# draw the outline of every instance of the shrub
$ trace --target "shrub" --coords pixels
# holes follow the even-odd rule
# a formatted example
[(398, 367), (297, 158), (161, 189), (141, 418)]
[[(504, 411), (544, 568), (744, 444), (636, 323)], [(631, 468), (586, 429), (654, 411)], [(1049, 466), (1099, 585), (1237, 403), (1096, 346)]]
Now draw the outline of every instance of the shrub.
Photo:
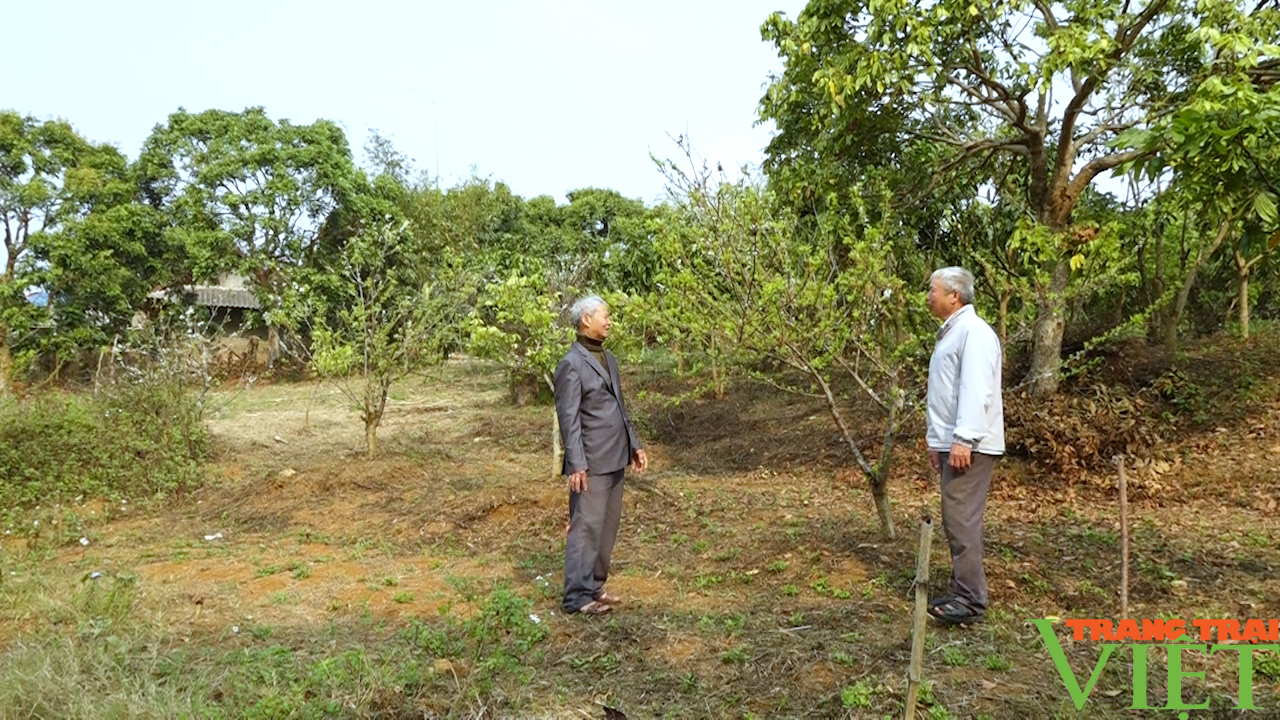
[(27, 400), (0, 399), (0, 507), (19, 508), (41, 503), (68, 501), (77, 497), (142, 497), (184, 490), (197, 484), (201, 476), (201, 463), (208, 450), (208, 435), (201, 421), (197, 400), (179, 384), (175, 383), (122, 384), (94, 397), (53, 391)]

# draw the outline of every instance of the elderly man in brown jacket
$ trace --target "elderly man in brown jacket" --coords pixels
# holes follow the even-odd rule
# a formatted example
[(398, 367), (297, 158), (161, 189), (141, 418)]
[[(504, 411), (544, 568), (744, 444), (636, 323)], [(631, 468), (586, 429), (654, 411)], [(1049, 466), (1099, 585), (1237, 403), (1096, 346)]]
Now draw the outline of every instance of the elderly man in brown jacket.
[(647, 466), (647, 456), (641, 446), (623, 397), (616, 359), (602, 347), (611, 327), (609, 309), (601, 298), (591, 295), (577, 301), (570, 312), (579, 337), (558, 365), (554, 377), (555, 402), (564, 450), (563, 473), (567, 478), (570, 495), (570, 524), (566, 546), (563, 609), (569, 613), (600, 614), (609, 613), (620, 600), (604, 590), (620, 520), (625, 474), (628, 463), (641, 473)]

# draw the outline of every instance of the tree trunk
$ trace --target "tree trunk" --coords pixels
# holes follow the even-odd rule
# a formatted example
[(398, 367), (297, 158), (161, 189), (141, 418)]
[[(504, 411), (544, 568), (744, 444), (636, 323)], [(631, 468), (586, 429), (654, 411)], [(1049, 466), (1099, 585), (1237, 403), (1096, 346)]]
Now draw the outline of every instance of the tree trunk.
[(1174, 307), (1168, 315), (1165, 330), (1164, 344), (1171, 354), (1177, 351), (1177, 330), (1199, 270), (1212, 256), (1223, 243), (1228, 235), (1231, 225), (1230, 221), (1223, 221), (1210, 247), (1197, 254), (1197, 258), (1188, 270), (1175, 300)]
[(1013, 295), (1013, 289), (1007, 289), (1001, 293), (999, 304), (998, 319), (998, 331), (1001, 347), (1007, 347), (1008, 331), (1008, 308)]
[(389, 391), (390, 379), (380, 378), (373, 380), (366, 379), (365, 407), (362, 414), (365, 424), (366, 443), (369, 457), (373, 459), (377, 454), (377, 430), (384, 415)]
[(1122, 288), (1118, 295), (1114, 311), (1112, 325), (1117, 326), (1121, 325), (1126, 320), (1126, 306), (1127, 294)]
[(880, 477), (868, 478), (883, 535), (888, 539), (896, 539), (896, 533), (892, 517), (887, 488), (887, 472), (882, 472)]
[(1249, 298), (1249, 285), (1251, 270), (1251, 264), (1245, 262), (1243, 257), (1237, 250), (1235, 257), (1238, 270), (1238, 313), (1241, 337), (1248, 340), (1250, 330), (1249, 325), (1250, 321), (1249, 312), (1250, 305)]
[(366, 420), (365, 427), (366, 442), (369, 458), (374, 458), (377, 454), (377, 420)]
[(901, 407), (902, 401), (901, 397), (895, 398), (886, 423), (885, 443), (882, 447), (881, 461), (878, 466), (873, 466), (859, 448), (851, 430), (839, 408), (839, 404), (826, 378), (810, 364), (807, 370), (822, 390), (827, 402), (828, 409), (850, 451), (867, 479), (876, 505), (883, 535), (888, 539), (896, 538), (888, 501), (887, 488), (887, 481), (893, 446), (892, 442), (896, 432), (896, 411)]
[[(12, 391), (12, 357), (6, 340), (0, 337), (0, 396), (8, 396)], [(0, 323), (0, 333), (7, 335), (6, 328)]]
[(1062, 258), (1055, 262), (1051, 272), (1049, 286), (1038, 291), (1037, 306), (1037, 317), (1034, 329), (1031, 364), (1025, 380), (1033, 397), (1045, 397), (1057, 392), (1060, 380), (1060, 358), (1064, 332), (1065, 294), (1071, 271), (1068, 259)]
[(715, 336), (712, 334), (711, 343), (711, 364), (714, 394), (717, 400), (723, 400), (725, 394), (721, 376), (721, 371), (717, 356), (717, 345)]
[(324, 376), (318, 373), (311, 393), (305, 406), (303, 432), (310, 432), (311, 429), (309, 420), (310, 416), (310, 412), (322, 383), (324, 382)]

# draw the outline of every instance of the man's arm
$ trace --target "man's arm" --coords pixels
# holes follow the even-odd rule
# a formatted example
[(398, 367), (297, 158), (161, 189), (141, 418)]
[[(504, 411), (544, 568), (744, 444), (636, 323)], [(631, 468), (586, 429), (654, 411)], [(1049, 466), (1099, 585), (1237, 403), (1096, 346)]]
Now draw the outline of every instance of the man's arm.
[(966, 338), (961, 360), (955, 433), (956, 438), (976, 447), (989, 433), (988, 420), (990, 409), (996, 394), (1002, 355), (998, 340), (991, 334), (971, 331)]
[(568, 475), (588, 470), (583, 445), (580, 414), (581, 394), (581, 380), (577, 369), (568, 357), (560, 361), (556, 369), (553, 382), (554, 386), (555, 402), (565, 456), (564, 473)]
[(624, 422), (629, 438), (630, 445), (633, 451), (632, 464), (636, 471), (643, 472), (647, 469), (648, 459), (634, 426), (634, 422), (629, 412), (622, 387), (616, 359), (610, 352), (608, 357), (615, 387), (617, 391), (617, 395), (624, 418)]

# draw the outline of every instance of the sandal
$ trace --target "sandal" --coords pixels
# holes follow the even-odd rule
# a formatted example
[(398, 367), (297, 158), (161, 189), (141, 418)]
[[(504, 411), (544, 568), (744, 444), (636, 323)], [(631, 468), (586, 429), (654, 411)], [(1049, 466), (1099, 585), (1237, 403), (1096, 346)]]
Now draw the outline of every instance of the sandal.
[(588, 603), (574, 611), (576, 613), (591, 615), (601, 615), (609, 613), (613, 610), (612, 606), (606, 603), (597, 600)]
[(602, 590), (600, 594), (595, 599), (596, 601), (610, 605), (617, 605), (621, 603), (621, 598)]
[(954, 598), (935, 606), (930, 607), (928, 611), (931, 616), (945, 624), (958, 625), (982, 622), (985, 616), (985, 612), (977, 612), (971, 609), (958, 599)]
[(957, 595), (953, 593), (949, 593), (935, 598), (931, 598), (928, 602), (930, 608), (936, 607), (957, 599)]

